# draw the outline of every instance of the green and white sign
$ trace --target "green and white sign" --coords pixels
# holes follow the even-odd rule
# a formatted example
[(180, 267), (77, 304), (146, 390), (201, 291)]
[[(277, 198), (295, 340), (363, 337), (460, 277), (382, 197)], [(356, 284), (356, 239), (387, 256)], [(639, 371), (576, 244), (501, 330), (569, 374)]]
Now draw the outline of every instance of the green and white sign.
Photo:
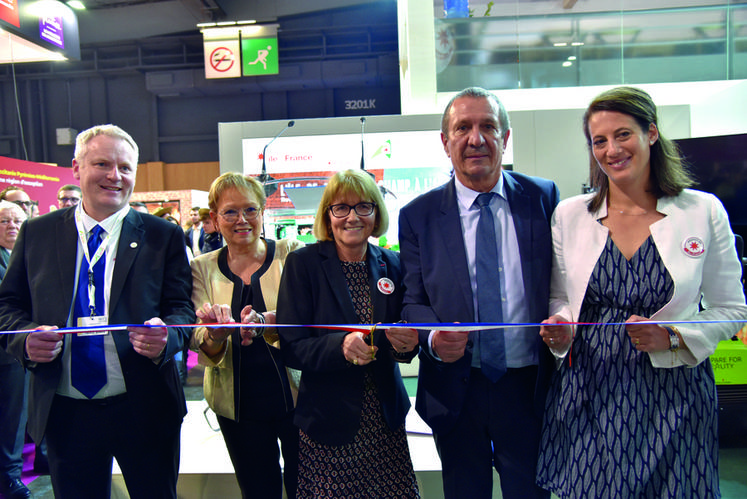
[(249, 38), (242, 36), (241, 42), (242, 64), (242, 72), (243, 76), (253, 76), (278, 74), (279, 70), (277, 41), (277, 37)]

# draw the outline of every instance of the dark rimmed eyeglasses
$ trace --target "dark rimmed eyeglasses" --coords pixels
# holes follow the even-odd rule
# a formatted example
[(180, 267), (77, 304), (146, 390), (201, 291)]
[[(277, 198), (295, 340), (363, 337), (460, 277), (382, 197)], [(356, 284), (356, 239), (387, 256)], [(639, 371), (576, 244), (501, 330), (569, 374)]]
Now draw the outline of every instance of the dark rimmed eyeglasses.
[(80, 202), (81, 198), (77, 197), (62, 197), (57, 199), (63, 203), (70, 203), (74, 205), (76, 205)]
[(370, 216), (374, 211), (376, 204), (369, 202), (361, 202), (353, 206), (346, 204), (335, 204), (330, 206), (329, 210), (332, 215), (337, 218), (344, 218), (348, 216), (351, 210), (354, 210), (358, 216)]
[(223, 220), (228, 223), (236, 223), (239, 219), (239, 215), (241, 214), (245, 220), (249, 221), (257, 218), (259, 214), (259, 210), (254, 207), (249, 207), (242, 210), (229, 209), (219, 213)]

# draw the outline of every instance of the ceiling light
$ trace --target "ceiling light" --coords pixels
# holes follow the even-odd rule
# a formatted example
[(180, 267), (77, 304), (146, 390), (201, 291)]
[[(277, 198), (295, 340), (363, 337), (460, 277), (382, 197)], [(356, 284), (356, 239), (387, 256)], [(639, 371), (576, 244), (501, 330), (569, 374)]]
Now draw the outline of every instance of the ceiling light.
[(564, 67), (568, 67), (572, 66), (573, 63), (569, 61), (566, 61), (562, 63), (563, 68)]
[(86, 10), (86, 7), (81, 0), (68, 0), (67, 5), (73, 9), (78, 10)]
[(584, 44), (584, 42), (572, 42), (571, 45), (574, 46), (583, 46)]
[(575, 56), (570, 56), (566, 59), (569, 61), (574, 61), (578, 58)]
[(568, 45), (567, 42), (559, 42), (557, 43), (553, 43), (553, 46), (556, 47), (564, 47)]

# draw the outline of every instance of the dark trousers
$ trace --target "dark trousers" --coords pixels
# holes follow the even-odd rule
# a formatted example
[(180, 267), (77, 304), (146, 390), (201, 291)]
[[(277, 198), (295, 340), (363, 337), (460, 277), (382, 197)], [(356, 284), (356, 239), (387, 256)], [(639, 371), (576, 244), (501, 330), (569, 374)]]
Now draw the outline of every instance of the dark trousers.
[[(220, 416), (218, 420), (235, 472), (244, 499), (281, 499), (284, 484), (288, 499), (295, 499), (298, 477), (299, 431), (293, 423), (293, 412), (281, 419), (270, 421), (246, 420), (239, 422)], [(284, 465), (282, 472), (279, 464), (280, 451), (277, 440), (280, 440)]]
[(535, 485), (535, 479), (542, 419), (533, 411), (533, 397), (537, 373), (536, 366), (510, 370), (494, 384), (484, 376), (479, 369), (472, 369), (468, 386), (465, 404), (453, 430), (444, 434), (433, 434), (442, 463), (442, 475), (445, 499), (488, 499), (492, 497), (492, 469), (494, 465), (499, 474), (503, 499), (549, 498), (551, 494)]
[(163, 423), (155, 423), (160, 414), (136, 414), (131, 409), (127, 394), (100, 400), (79, 400), (55, 395), (46, 430), (51, 479), (56, 499), (98, 499), (110, 497), (113, 457), (116, 457), (131, 498), (176, 499), (176, 486), (179, 463), (180, 435), (180, 424), (167, 432), (149, 430), (156, 424), (162, 429)]
[(27, 380), (26, 374), (21, 364), (14, 360), (10, 363), (0, 365), (0, 479), (13, 478), (20, 478), (22, 470), (22, 456), (25, 437), (25, 432), (27, 416), (26, 403)]

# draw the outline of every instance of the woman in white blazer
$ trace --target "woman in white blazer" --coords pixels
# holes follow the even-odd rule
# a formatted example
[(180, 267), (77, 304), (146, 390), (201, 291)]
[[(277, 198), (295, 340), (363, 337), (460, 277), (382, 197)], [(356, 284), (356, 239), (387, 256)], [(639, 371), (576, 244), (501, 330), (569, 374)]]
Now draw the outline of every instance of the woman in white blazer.
[[(537, 476), (538, 484), (562, 497), (719, 497), (716, 389), (709, 358), (719, 341), (731, 338), (742, 325), (731, 321), (747, 319), (740, 265), (726, 212), (716, 196), (686, 188), (693, 184), (673, 143), (662, 136), (658, 127), (656, 108), (649, 95), (637, 88), (621, 87), (603, 93), (593, 100), (583, 117), (584, 131), (590, 150), (591, 181), (596, 192), (563, 201), (553, 216), (554, 256), (549, 319), (539, 333), (559, 360), (548, 397)], [(555, 324), (580, 321), (587, 324), (574, 327)], [(680, 324), (659, 324), (655, 321), (684, 321)]]

